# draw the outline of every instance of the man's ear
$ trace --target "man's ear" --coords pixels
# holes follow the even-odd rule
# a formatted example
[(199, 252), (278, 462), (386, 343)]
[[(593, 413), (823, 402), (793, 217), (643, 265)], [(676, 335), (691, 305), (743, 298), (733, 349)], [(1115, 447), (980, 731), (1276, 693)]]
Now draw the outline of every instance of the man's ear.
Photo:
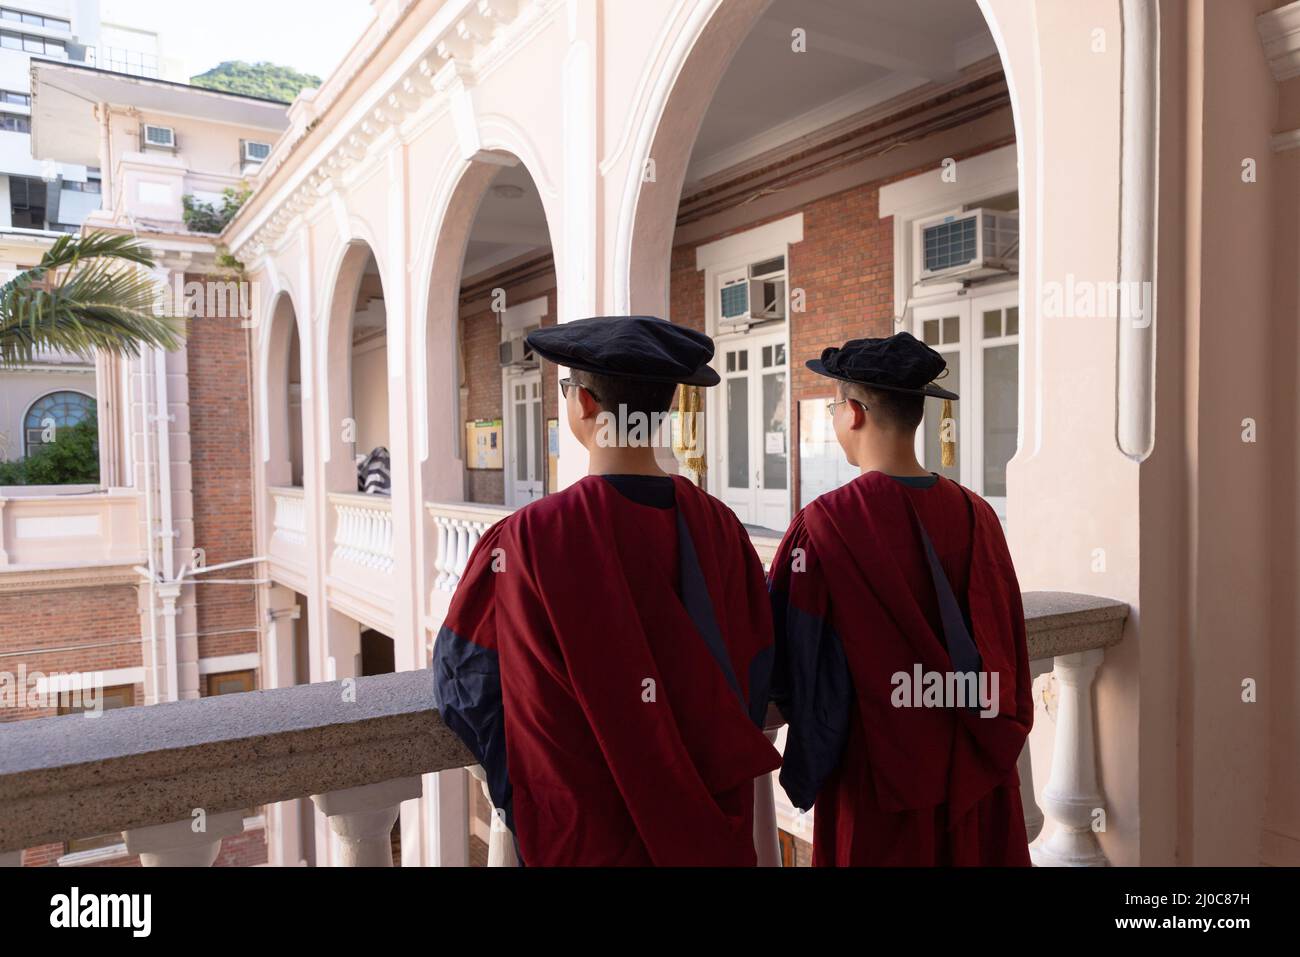
[(593, 418), (597, 416), (601, 410), (599, 405), (586, 388), (579, 387), (578, 392), (578, 400), (581, 410), (581, 418), (584, 420)]
[(857, 399), (850, 399), (848, 403), (849, 407), (852, 411), (853, 417), (851, 429), (856, 430), (862, 428), (866, 422), (866, 412), (862, 404)]

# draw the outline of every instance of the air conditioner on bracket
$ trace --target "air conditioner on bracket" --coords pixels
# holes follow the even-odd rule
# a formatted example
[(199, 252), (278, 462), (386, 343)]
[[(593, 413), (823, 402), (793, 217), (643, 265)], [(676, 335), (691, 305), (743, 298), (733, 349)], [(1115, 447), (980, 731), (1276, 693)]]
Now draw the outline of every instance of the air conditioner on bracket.
[(959, 213), (949, 214), (918, 222), (920, 254), (918, 283), (923, 284), (962, 281), (966, 282), (1013, 274), (1018, 271), (1018, 213), (976, 208)]
[(532, 327), (513, 337), (501, 342), (499, 354), (501, 367), (534, 368), (538, 366), (538, 360), (534, 352), (525, 342), (525, 336), (536, 327)]
[[(786, 316), (786, 280), (784, 276), (784, 258), (779, 258), (751, 267), (747, 270), (747, 276), (725, 284), (720, 288), (719, 331), (730, 331), (765, 322), (784, 320)], [(766, 267), (770, 265), (776, 268), (769, 271)]]

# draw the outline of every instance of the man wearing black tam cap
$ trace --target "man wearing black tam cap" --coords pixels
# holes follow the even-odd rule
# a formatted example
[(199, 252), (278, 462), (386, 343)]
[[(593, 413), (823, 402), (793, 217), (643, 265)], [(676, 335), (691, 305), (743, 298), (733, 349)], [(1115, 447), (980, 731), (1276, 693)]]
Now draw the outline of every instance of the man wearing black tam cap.
[(501, 811), (525, 865), (752, 865), (757, 862), (753, 834), (754, 779), (777, 768), (781, 758), (762, 733), (773, 655), (771, 614), (762, 568), (747, 534), (730, 509), (681, 477), (666, 475), (656, 464), (653, 433), (671, 405), (676, 384), (714, 385), (719, 377), (708, 365), (715, 349), (709, 337), (652, 317), (600, 317), (533, 331), (526, 341), (538, 355), (572, 370), (561, 382), (570, 429), (590, 454), (589, 476), (510, 515), (483, 535), (461, 580), (435, 646), (434, 671), (440, 714), (482, 764), (494, 806)]
[(807, 505), (794, 519), (771, 566), (770, 587), (778, 645), (772, 696), (789, 723), (781, 782), (795, 807), (815, 807), (813, 865), (1029, 865), (1016, 764), (1033, 720), (1021, 595), (999, 520), (983, 498), (921, 466), (913, 451), (927, 396), (953, 402), (958, 397), (936, 383), (947, 367), (943, 357), (905, 332), (887, 338), (853, 340), (806, 363), (811, 370), (837, 380), (837, 398), (828, 404), (837, 438), (859, 477)]

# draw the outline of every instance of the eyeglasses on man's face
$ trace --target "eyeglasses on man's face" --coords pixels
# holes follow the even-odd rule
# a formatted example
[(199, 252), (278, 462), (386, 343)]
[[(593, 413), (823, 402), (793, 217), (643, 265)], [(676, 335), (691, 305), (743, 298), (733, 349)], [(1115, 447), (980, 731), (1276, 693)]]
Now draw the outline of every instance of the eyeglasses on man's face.
[(868, 411), (868, 407), (858, 400), (846, 397), (842, 397), (836, 399), (828, 400), (826, 404), (827, 414), (832, 417), (837, 413), (839, 407), (849, 403), (855, 403), (861, 407), (864, 412)]
[(584, 388), (592, 398), (594, 400), (599, 401), (597, 396), (590, 389), (583, 385), (574, 381), (570, 376), (559, 380), (563, 397), (567, 400), (571, 389), (578, 388)]

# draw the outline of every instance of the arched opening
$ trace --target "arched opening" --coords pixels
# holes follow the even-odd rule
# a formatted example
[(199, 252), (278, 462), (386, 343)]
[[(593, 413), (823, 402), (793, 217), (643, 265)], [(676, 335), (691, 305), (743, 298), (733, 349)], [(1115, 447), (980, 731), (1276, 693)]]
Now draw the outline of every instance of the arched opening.
[(464, 170), (450, 198), (434, 255), (430, 287), (428, 339), (428, 405), (430, 450), (457, 449), (455, 475), (444, 462), (429, 468), (428, 493), (435, 498), (521, 506), (554, 489), (557, 481), (558, 389), (554, 367), (546, 368), (524, 347), (523, 338), (531, 329), (557, 320), (557, 279), (546, 212), (536, 181), (515, 155), (495, 150), (481, 154)]
[[(714, 336), (721, 384), (705, 400), (706, 487), (729, 504), (746, 523), (783, 530), (796, 509), (853, 476), (830, 431), (825, 404), (834, 388), (803, 365), (829, 345), (907, 330), (947, 356), (949, 385), (963, 396), (948, 415), (937, 402), (928, 408), (917, 451), (928, 468), (961, 481), (1005, 509), (1007, 463), (1017, 447), (1019, 377), (1018, 210), (1015, 127), (1010, 94), (994, 40), (976, 0), (878, 0), (853, 6), (829, 0), (723, 3), (702, 28), (646, 139), (643, 176), (625, 216), (626, 302), (632, 312), (656, 312)], [(956, 438), (956, 459), (944, 465), (940, 438)]]
[(387, 313), (382, 280), (376, 256), (364, 241), (353, 241), (345, 251), (335, 285), (327, 340), (326, 374), (328, 385), (328, 418), (323, 427), (330, 452), (326, 468), (328, 492), (366, 492), (388, 496), (391, 492), (389, 460), (389, 409), (387, 355)]
[(281, 294), (276, 300), (272, 312), (265, 374), (267, 378), (267, 481), (272, 486), (302, 488), (304, 479), (303, 439), (304, 435), (304, 413), (302, 397), (303, 359), (296, 312), (289, 294)]

